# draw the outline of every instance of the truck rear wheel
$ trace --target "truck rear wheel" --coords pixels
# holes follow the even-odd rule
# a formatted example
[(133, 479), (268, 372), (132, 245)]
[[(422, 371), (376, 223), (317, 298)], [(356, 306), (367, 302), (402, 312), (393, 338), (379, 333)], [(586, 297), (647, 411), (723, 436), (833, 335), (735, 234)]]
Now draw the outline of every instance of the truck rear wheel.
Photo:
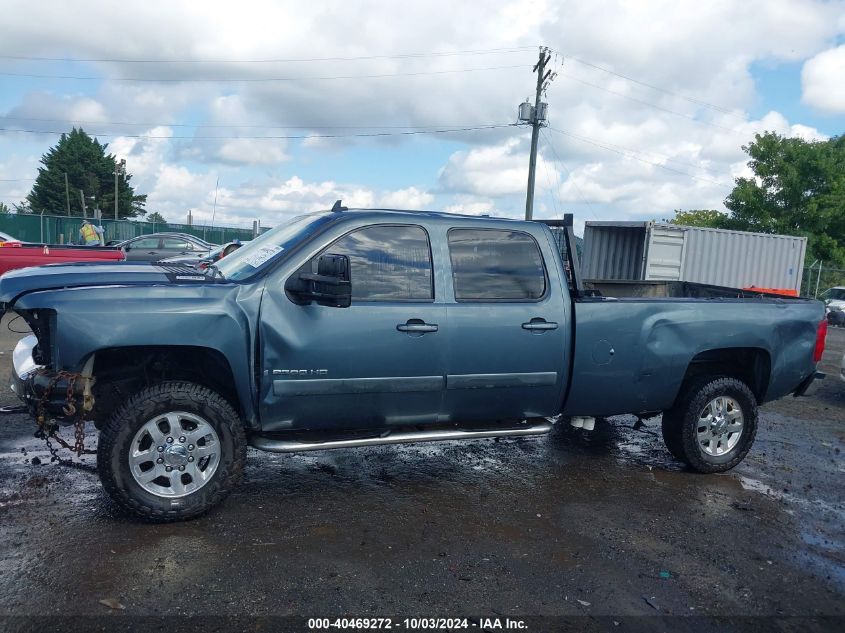
[(141, 519), (156, 522), (184, 520), (198, 516), (223, 500), (242, 476), (245, 461), (246, 441), (242, 423), (232, 406), (217, 393), (205, 387), (187, 382), (165, 382), (142, 390), (117, 409), (100, 433), (97, 455), (99, 476), (106, 491), (122, 509)]
[(694, 470), (705, 473), (722, 472), (731, 469), (744, 459), (754, 441), (758, 418), (758, 410), (755, 396), (746, 384), (736, 378), (711, 376), (697, 379), (690, 383), (682, 392), (672, 409), (664, 412), (662, 424), (663, 437), (669, 451), (677, 458), (685, 462)]

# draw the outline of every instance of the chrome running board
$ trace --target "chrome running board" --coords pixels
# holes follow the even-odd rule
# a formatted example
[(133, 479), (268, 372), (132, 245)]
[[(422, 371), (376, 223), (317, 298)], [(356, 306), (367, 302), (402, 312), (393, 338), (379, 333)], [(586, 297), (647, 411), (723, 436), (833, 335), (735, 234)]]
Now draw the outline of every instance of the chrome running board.
[(388, 430), (382, 436), (319, 441), (309, 441), (286, 439), (280, 439), (264, 436), (253, 436), (250, 441), (250, 445), (257, 449), (271, 452), (286, 453), (395, 444), (415, 443), (437, 441), (506, 437), (516, 437), (548, 434), (552, 428), (552, 423), (545, 421), (541, 423), (527, 423), (523, 426), (481, 430), (440, 429), (420, 430)]

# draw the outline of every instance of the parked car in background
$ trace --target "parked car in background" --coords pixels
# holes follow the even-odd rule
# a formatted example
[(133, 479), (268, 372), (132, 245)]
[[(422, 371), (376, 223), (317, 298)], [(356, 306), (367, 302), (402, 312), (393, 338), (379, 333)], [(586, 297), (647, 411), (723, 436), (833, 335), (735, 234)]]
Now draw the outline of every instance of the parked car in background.
[(829, 310), (845, 310), (845, 287), (840, 286), (830, 288), (821, 293), (818, 298), (825, 302), (826, 308)]
[(845, 327), (845, 312), (840, 309), (826, 309), (826, 317), (829, 325), (836, 327)]
[(0, 242), (9, 243), (18, 243), (22, 241), (4, 232), (0, 232)]
[(156, 233), (148, 235), (144, 235), (115, 244), (125, 252), (127, 261), (156, 261), (177, 256), (187, 258), (193, 261), (198, 260), (208, 255), (215, 246), (191, 235), (176, 233)]
[(115, 262), (125, 260), (125, 255), (122, 250), (115, 248), (96, 248), (81, 246), (71, 246), (36, 244), (32, 244), (17, 242), (3, 242), (0, 246), (0, 274), (16, 269), (53, 264), (84, 262)]
[(201, 270), (205, 270), (209, 265), (218, 261), (244, 245), (249, 244), (249, 241), (242, 242), (238, 240), (234, 240), (223, 245), (218, 246), (209, 252), (208, 255), (198, 260), (190, 256), (178, 256), (161, 260), (160, 263), (172, 265), (186, 265), (195, 267)]

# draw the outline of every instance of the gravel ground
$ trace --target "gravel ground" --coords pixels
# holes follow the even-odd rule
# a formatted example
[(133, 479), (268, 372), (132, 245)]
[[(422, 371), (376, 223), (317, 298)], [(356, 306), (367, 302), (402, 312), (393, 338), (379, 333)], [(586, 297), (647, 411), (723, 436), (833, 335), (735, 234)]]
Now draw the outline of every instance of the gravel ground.
[[(831, 330), (822, 367), (829, 375), (812, 397), (790, 398), (763, 406), (758, 439), (747, 459), (730, 473), (706, 476), (685, 471), (663, 448), (657, 419), (636, 431), (629, 416), (600, 422), (592, 433), (562, 425), (545, 438), (326, 451), (290, 456), (249, 452), (245, 481), (222, 506), (196, 521), (162, 526), (134, 523), (111, 506), (95, 475), (50, 463), (43, 442), (32, 438), (33, 422), (23, 414), (0, 418), (0, 617), (6, 630), (85, 627), (167, 630), (200, 623), (207, 630), (307, 630), (304, 617), (364, 616), (525, 617), (528, 631), (571, 627), (598, 630), (702, 630), (708, 629), (845, 630), (845, 460), (845, 384), (837, 375), (845, 345), (845, 330)], [(16, 335), (8, 332), (4, 318), (0, 335), (0, 377), (5, 385)], [(3, 388), (0, 405), (15, 405), (14, 397)], [(484, 621), (475, 619), (469, 628), (485, 629)]]

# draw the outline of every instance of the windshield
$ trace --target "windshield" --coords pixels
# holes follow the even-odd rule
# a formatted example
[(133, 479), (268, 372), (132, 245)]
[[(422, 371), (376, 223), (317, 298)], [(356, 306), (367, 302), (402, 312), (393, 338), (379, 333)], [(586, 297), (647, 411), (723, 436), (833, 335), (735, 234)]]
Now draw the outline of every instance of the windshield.
[(845, 300), (845, 288), (840, 288), (831, 288), (827, 290), (821, 294), (820, 298), (824, 300), (830, 300), (841, 301)]
[(266, 232), (217, 262), (216, 268), (226, 279), (235, 281), (247, 279), (269, 266), (283, 252), (290, 249), (302, 240), (310, 235), (322, 225), (331, 221), (333, 216), (323, 213), (298, 216), (288, 222)]

